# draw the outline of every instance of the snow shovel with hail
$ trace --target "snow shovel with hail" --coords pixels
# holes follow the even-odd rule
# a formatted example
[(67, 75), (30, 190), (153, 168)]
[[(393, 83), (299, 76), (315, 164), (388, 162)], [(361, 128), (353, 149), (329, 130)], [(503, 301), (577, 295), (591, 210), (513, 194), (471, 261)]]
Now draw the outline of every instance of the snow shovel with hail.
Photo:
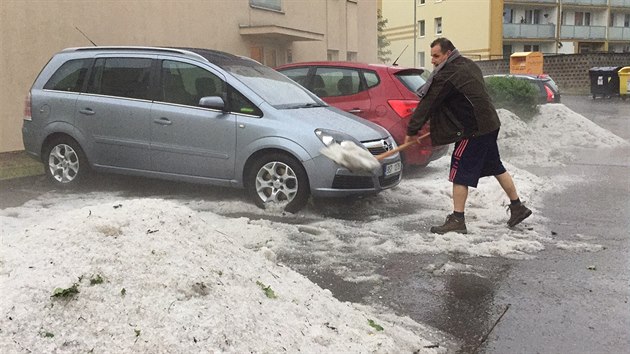
[(365, 149), (350, 141), (343, 141), (340, 143), (334, 143), (322, 149), (321, 153), (332, 160), (336, 163), (353, 171), (371, 171), (380, 166), (380, 161), (388, 157), (419, 143), (423, 139), (429, 136), (429, 132), (411, 141), (401, 145), (396, 148), (375, 156)]

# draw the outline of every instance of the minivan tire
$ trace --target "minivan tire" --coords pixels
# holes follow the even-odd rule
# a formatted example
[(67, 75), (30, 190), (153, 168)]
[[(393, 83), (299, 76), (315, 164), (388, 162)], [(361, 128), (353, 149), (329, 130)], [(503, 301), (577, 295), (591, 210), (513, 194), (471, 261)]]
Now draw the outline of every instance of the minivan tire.
[(249, 195), (257, 206), (263, 209), (270, 203), (281, 203), (288, 202), (284, 208), (286, 212), (294, 213), (300, 210), (307, 204), (310, 194), (310, 189), (308, 177), (303, 167), (295, 158), (282, 153), (268, 153), (259, 158), (258, 157), (249, 170), (246, 181), (247, 189)]
[(62, 136), (53, 139), (46, 147), (43, 161), (45, 168), (46, 175), (55, 185), (63, 187), (72, 187), (81, 183), (89, 173), (90, 169), (87, 159), (80, 145), (72, 138), (66, 136)]

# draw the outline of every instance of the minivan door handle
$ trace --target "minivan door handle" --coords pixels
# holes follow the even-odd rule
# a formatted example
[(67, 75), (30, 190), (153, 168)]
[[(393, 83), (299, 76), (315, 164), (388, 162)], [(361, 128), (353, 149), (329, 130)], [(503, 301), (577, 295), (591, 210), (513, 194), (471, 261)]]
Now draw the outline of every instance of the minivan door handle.
[(364, 112), (362, 110), (358, 108), (355, 108), (347, 111), (350, 113), (360, 113)]
[(96, 113), (90, 108), (85, 108), (78, 111), (82, 114), (87, 115), (93, 115)]
[(172, 123), (169, 119), (165, 117), (160, 117), (162, 118), (154, 119), (154, 123), (161, 125), (172, 125)]

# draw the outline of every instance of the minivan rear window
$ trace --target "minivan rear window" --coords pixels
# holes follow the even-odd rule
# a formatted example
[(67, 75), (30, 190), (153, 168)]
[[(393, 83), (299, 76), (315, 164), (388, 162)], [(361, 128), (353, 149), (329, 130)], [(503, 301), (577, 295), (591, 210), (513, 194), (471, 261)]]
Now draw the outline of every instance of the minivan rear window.
[(411, 91), (415, 93), (427, 80), (429, 76), (429, 71), (418, 70), (414, 69), (415, 70), (406, 70), (398, 72), (395, 75), (405, 87), (406, 87)]
[(75, 60), (70, 60), (66, 62), (55, 72), (44, 86), (44, 89), (53, 90), (73, 92), (80, 92), (83, 87), (88, 69), (90, 66), (92, 59), (77, 59)]

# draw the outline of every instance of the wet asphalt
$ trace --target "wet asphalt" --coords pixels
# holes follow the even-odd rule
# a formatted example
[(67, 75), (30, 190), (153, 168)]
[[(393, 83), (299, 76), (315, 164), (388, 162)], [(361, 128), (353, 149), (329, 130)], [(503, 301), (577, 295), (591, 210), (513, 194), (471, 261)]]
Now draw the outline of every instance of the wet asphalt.
[[(602, 245), (605, 249), (595, 252), (575, 252), (549, 247), (535, 255), (535, 259), (517, 260), (494, 257), (476, 258), (458, 254), (392, 254), (384, 258), (366, 260), (380, 264), (378, 272), (388, 280), (385, 284), (351, 283), (324, 269), (310, 270), (308, 259), (281, 255), (282, 261), (290, 264), (324, 288), (330, 289), (339, 300), (384, 305), (403, 315), (448, 333), (446, 338), (435, 338), (436, 346), (442, 341), (460, 353), (630, 353), (630, 195), (630, 148), (624, 147), (613, 151), (581, 150), (579, 159), (565, 166), (553, 168), (540, 168), (532, 172), (542, 176), (579, 174), (583, 181), (557, 193), (546, 196), (541, 212), (549, 219), (548, 228), (556, 240), (576, 241), (583, 237), (589, 242)], [(617, 99), (593, 99), (589, 96), (565, 96), (562, 101), (565, 105), (625, 139), (630, 141), (630, 102)], [(123, 191), (128, 197), (157, 196), (165, 198), (199, 197), (207, 192), (207, 186), (181, 185), (175, 193), (161, 187), (163, 182), (110, 176), (99, 183), (90, 183), (90, 190), (98, 189)], [(18, 206), (52, 189), (42, 175), (0, 182), (0, 208)], [(445, 264), (449, 262), (468, 265), (473, 270), (440, 273), (426, 267), (430, 264)], [(211, 191), (212, 198), (245, 198), (241, 191)], [(346, 218), (352, 219), (360, 217), (348, 211)]]

